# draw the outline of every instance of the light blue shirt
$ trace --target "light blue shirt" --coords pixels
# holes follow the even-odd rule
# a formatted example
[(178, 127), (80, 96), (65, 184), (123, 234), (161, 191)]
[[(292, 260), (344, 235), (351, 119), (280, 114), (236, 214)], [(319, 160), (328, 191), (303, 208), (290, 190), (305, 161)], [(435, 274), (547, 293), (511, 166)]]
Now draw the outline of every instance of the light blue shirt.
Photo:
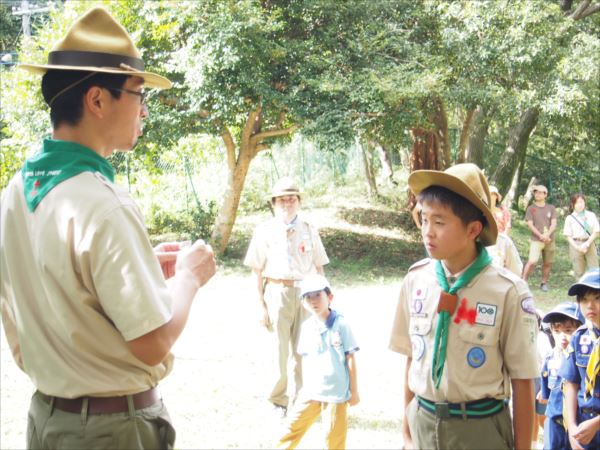
[(330, 403), (342, 403), (350, 400), (350, 381), (346, 355), (351, 354), (359, 350), (351, 330), (344, 317), (332, 310), (325, 324), (314, 316), (305, 321), (301, 329), (298, 347), (298, 352), (303, 358), (303, 381), (302, 396), (308, 399), (318, 401)]

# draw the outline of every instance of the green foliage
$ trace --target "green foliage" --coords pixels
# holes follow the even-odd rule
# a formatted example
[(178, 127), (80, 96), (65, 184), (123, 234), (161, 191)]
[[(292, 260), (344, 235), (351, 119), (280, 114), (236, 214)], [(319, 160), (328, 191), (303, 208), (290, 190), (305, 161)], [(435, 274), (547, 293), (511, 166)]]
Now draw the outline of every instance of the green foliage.
[(146, 218), (146, 223), (149, 233), (155, 235), (174, 235), (179, 239), (189, 239), (193, 241), (199, 239), (208, 239), (215, 221), (217, 212), (217, 204), (213, 200), (204, 205), (200, 204), (190, 209), (183, 209), (165, 210), (156, 204), (152, 204), (149, 213)]

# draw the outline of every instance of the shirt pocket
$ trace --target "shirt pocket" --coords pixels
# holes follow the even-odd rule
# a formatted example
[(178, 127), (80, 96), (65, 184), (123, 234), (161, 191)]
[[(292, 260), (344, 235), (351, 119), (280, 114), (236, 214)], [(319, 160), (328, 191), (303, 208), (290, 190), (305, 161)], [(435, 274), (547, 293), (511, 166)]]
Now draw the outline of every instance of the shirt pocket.
[(458, 335), (461, 340), (469, 344), (479, 345), (489, 347), (498, 345), (499, 335), (499, 329), (496, 327), (480, 326), (474, 325), (470, 326), (466, 325), (461, 325), (458, 331)]
[(409, 334), (411, 335), (415, 334), (423, 336), (427, 335), (431, 332), (433, 319), (432, 317), (411, 317), (409, 327)]
[(588, 368), (587, 367), (590, 356), (590, 353), (582, 353), (579, 347), (575, 352), (575, 362), (578, 367)]

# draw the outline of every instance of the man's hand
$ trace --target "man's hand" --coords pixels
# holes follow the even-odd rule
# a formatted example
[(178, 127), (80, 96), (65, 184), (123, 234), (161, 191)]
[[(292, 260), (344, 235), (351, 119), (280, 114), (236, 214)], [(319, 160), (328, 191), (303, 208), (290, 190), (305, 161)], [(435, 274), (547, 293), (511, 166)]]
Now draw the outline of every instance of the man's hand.
[(202, 240), (197, 240), (190, 248), (180, 251), (177, 256), (175, 268), (175, 272), (180, 272), (184, 275), (187, 275), (194, 279), (198, 288), (202, 287), (216, 273), (216, 262), (212, 248)]
[(267, 305), (266, 305), (263, 300), (262, 312), (261, 317), (259, 321), (261, 326), (263, 326), (268, 329), (266, 330), (272, 331), (273, 329), (273, 325), (269, 314)]
[(360, 402), (360, 397), (358, 393), (359, 392), (351, 392), (351, 396), (349, 400), (348, 401), (349, 406), (354, 406)]
[(178, 242), (170, 242), (168, 243), (162, 243), (154, 247), (154, 251), (159, 261), (165, 279), (171, 278), (175, 273), (175, 267), (178, 253), (181, 248), (181, 244)]

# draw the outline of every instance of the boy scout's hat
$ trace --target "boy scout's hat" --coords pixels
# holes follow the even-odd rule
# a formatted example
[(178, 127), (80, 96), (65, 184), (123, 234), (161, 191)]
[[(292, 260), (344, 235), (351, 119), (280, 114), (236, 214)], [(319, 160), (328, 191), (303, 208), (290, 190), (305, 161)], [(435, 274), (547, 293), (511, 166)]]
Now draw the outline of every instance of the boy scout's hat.
[(317, 274), (310, 274), (303, 279), (300, 284), (300, 296), (302, 297), (310, 293), (322, 291), (326, 288), (331, 289), (329, 283), (325, 277), (321, 275)]
[(575, 283), (570, 287), (568, 291), (568, 295), (573, 296), (578, 296), (584, 294), (589, 288), (593, 289), (600, 290), (600, 268), (598, 269), (593, 269), (587, 272)]
[(541, 192), (548, 193), (548, 192), (547, 188), (543, 185), (536, 185), (532, 187), (532, 192), (536, 192), (537, 191)]
[(285, 196), (290, 195), (295, 195), (299, 196), (303, 193), (299, 190), (297, 185), (292, 178), (288, 177), (283, 177), (277, 181), (273, 187), (272, 192), (270, 198), (273, 199), (277, 197)]
[(577, 304), (568, 300), (557, 305), (549, 312), (542, 317), (542, 322), (547, 323), (560, 321), (566, 318), (572, 319), (584, 323), (584, 318), (582, 317)]
[(412, 192), (416, 195), (431, 186), (441, 186), (463, 197), (469, 201), (484, 214), (487, 222), (479, 236), (481, 243), (485, 246), (494, 245), (498, 234), (497, 225), (493, 215), (490, 209), (491, 201), (491, 197), (487, 179), (481, 170), (477, 165), (470, 163), (464, 163), (452, 166), (444, 171), (426, 170), (418, 170), (411, 173), (408, 179), (408, 184)]
[(20, 67), (32, 73), (43, 74), (50, 70), (73, 70), (127, 75), (143, 78), (146, 86), (154, 88), (167, 89), (173, 85), (168, 79), (157, 74), (145, 71), (145, 66), (140, 54), (126, 30), (103, 8), (97, 7), (90, 10), (74, 22), (63, 39), (56, 43), (48, 56), (48, 64), (19, 64)]

